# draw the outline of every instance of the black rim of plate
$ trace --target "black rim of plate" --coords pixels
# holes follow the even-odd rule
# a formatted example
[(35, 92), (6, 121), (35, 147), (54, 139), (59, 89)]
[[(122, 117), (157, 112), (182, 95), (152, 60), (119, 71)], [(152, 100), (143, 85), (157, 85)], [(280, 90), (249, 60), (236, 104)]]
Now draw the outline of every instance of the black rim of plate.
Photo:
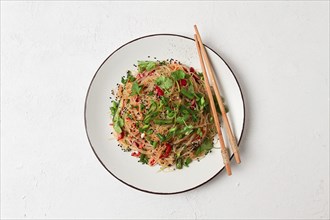
[[(84, 121), (86, 134), (90, 145), (95, 155), (104, 168), (113, 176), (118, 180), (123, 183), (137, 190), (144, 192), (153, 194), (166, 195), (170, 195), (174, 194), (183, 193), (197, 188), (207, 183), (216, 177), (220, 172), (224, 170), (224, 167), (221, 169), (213, 176), (211, 178), (200, 184), (191, 188), (181, 191), (166, 193), (168, 192), (154, 192), (143, 189), (141, 189), (130, 184), (122, 180), (111, 172), (104, 164), (98, 156), (92, 144), (91, 143), (89, 135), (87, 129), (86, 117), (86, 113), (87, 101), (91, 86), (97, 74), (100, 69), (109, 58), (119, 50), (133, 42), (137, 41), (144, 38), (159, 36), (167, 36), (178, 37), (188, 39), (193, 41), (195, 40), (191, 38), (186, 36), (175, 34), (170, 34), (164, 33), (162, 34), (153, 34), (140, 37), (130, 41), (121, 46), (110, 54), (102, 63), (97, 70), (92, 79), (88, 88), (87, 93), (85, 98), (84, 113)], [(204, 44), (205, 48), (206, 47), (216, 54), (226, 65), (227, 66), (234, 77), (239, 88), (243, 104), (243, 124), (241, 134), (237, 144), (239, 145), (240, 144), (245, 126), (245, 102), (243, 96), (241, 87), (235, 75), (230, 67), (227, 63), (218, 53), (208, 46)], [(233, 154), (230, 158), (231, 161), (234, 155)]]

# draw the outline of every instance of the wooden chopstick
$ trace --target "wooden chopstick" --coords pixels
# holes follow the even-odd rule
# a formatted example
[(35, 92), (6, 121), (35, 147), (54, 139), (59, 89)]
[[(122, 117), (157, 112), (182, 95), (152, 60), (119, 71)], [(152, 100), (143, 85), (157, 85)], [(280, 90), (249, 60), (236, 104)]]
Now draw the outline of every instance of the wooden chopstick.
[(206, 90), (210, 101), (210, 105), (211, 107), (212, 113), (216, 127), (220, 142), (221, 148), (221, 152), (223, 160), (227, 173), (230, 176), (232, 174), (231, 170), (229, 157), (222, 134), (220, 126), (219, 120), (214, 101), (213, 97), (208, 78), (205, 68), (204, 62), (202, 57), (201, 50), (196, 34), (194, 36), (197, 50), (198, 52), (200, 63), (201, 65), (204, 78)]
[(220, 107), (221, 112), (226, 131), (229, 138), (230, 145), (234, 154), (235, 159), (237, 164), (241, 164), (241, 161), (237, 144), (235, 136), (233, 134), (225, 109), (217, 82), (215, 76), (214, 70), (211, 64), (209, 59), (202, 41), (197, 27), (195, 24), (194, 26), (197, 38), (202, 54), (202, 56), (206, 62), (206, 64), (212, 83), (214, 87), (215, 94)]

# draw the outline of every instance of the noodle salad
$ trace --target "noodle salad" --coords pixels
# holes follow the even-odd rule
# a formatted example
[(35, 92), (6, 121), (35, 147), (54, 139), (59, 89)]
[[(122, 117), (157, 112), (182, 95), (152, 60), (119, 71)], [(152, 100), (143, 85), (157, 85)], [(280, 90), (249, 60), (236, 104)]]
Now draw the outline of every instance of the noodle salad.
[(112, 102), (110, 109), (112, 117), (112, 123), (114, 134), (118, 141), (121, 148), (125, 151), (131, 151), (131, 156), (139, 158), (139, 162), (153, 166), (159, 164), (163, 170), (164, 168), (182, 169), (184, 166), (188, 167), (191, 162), (196, 159), (198, 160), (210, 152), (213, 147), (213, 142), (216, 132), (203, 79), (203, 74), (195, 71), (193, 67), (189, 67), (171, 59), (170, 61), (138, 61), (138, 68), (136, 72), (127, 71), (127, 77), (122, 77), (121, 84), (117, 84), (118, 88), (116, 92), (116, 100)]

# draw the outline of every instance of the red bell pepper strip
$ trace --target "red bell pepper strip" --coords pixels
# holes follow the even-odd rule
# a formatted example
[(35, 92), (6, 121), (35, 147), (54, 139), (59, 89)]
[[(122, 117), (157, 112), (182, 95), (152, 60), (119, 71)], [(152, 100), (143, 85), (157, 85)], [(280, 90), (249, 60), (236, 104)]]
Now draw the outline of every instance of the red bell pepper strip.
[(156, 85), (155, 87), (157, 95), (159, 96), (163, 96), (164, 95), (164, 91), (158, 86)]

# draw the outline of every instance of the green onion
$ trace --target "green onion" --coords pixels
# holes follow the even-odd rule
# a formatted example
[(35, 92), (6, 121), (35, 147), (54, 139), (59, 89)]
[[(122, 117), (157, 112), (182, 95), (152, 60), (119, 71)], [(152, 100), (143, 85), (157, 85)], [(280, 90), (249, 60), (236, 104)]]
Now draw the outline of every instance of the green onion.
[(169, 132), (171, 133), (175, 132), (178, 128), (176, 127), (174, 127), (170, 129)]
[(153, 141), (152, 145), (154, 149), (155, 147), (156, 149), (158, 142), (157, 141)]
[(198, 128), (196, 133), (201, 137), (203, 136), (203, 134), (201, 130), (201, 128)]
[(166, 140), (166, 137), (163, 135), (159, 133), (157, 133), (157, 136), (160, 140), (162, 142)]
[(176, 161), (176, 168), (178, 169), (182, 169), (183, 165), (183, 161), (181, 157), (179, 157)]
[(145, 130), (149, 128), (150, 126), (151, 125), (147, 124), (141, 127), (143, 128), (141, 129)]
[(148, 159), (147, 155), (143, 154), (140, 155), (140, 160), (137, 162), (141, 162), (143, 164), (148, 164), (149, 158)]
[(157, 108), (157, 103), (153, 101), (152, 100), (152, 104), (151, 104), (149, 109), (148, 112), (149, 113), (155, 111)]
[(160, 113), (158, 112), (154, 112), (152, 113), (147, 115), (143, 121), (145, 124), (149, 124), (151, 120), (152, 120)]
[(187, 167), (189, 167), (189, 165), (192, 161), (193, 160), (189, 157), (185, 160), (184, 165)]
[(213, 148), (213, 142), (209, 139), (205, 139), (201, 145), (201, 146), (196, 149), (195, 154), (197, 156), (201, 154), (203, 152), (207, 153), (208, 152)]
[(154, 123), (160, 125), (168, 124), (172, 124), (173, 122), (173, 120), (171, 119), (154, 119)]

